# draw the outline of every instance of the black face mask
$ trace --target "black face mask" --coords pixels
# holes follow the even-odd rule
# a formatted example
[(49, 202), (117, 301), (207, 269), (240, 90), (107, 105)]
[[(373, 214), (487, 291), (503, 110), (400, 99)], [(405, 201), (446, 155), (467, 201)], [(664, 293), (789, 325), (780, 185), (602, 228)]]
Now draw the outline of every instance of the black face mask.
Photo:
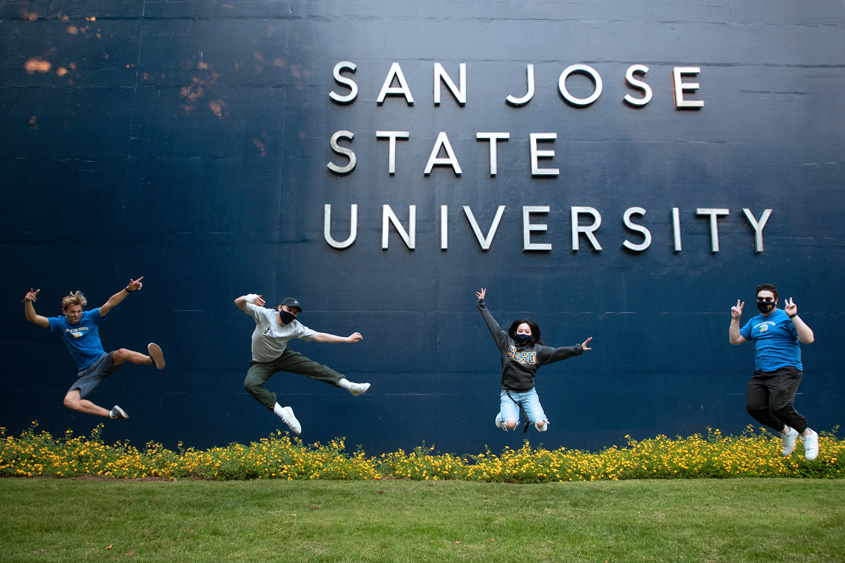
[(531, 343), (532, 335), (524, 334), (515, 334), (513, 338), (518, 346), (525, 346)]
[(286, 311), (282, 310), (281, 312), (280, 310), (280, 318), (281, 322), (285, 325), (287, 325), (296, 320), (296, 316)]
[(768, 302), (762, 301), (764, 302), (757, 302), (757, 307), (760, 312), (765, 314), (771, 312), (776, 306), (776, 302)]

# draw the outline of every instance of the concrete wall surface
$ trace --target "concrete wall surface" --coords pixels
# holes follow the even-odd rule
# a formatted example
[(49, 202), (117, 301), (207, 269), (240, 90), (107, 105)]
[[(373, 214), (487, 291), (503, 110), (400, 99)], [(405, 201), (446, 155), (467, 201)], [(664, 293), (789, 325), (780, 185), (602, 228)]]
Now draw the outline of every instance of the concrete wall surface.
[[(0, 250), (4, 264), (0, 425), (16, 434), (37, 420), (42, 430), (85, 433), (105, 421), (104, 439), (204, 447), (257, 440), (284, 425), (243, 390), (254, 322), (232, 304), (240, 294), (261, 293), (272, 307), (291, 294), (303, 303), (302, 323), (322, 333), (364, 335), (357, 345), (293, 341), (291, 348), (373, 387), (361, 398), (298, 375), (277, 374), (267, 386), (298, 414), (307, 443), (340, 437), (372, 454), (425, 444), (446, 452), (472, 453), (531, 444), (596, 449), (662, 434), (738, 433), (754, 421), (745, 411), (745, 385), (754, 368), (753, 344), (729, 345), (730, 306), (745, 300), (744, 322), (755, 314), (754, 289), (759, 282), (774, 282), (815, 332), (816, 343), (802, 347), (805, 374), (795, 406), (819, 432), (841, 425), (845, 390), (839, 342), (845, 309), (840, 281), (845, 275), (845, 158), (845, 7), (841, 1), (767, 2), (644, 0), (625, 2), (318, 0), (228, 2), (0, 1)], [(106, 348), (142, 350), (153, 340), (165, 350), (167, 370), (127, 365), (89, 396), (98, 405), (120, 404), (132, 417), (120, 423), (79, 414), (61, 406), (76, 369), (56, 335), (25, 321), (21, 300), (30, 288), (39, 288), (38, 314), (59, 315), (61, 296), (80, 288), (96, 307), (139, 275), (146, 284), (111, 312), (100, 331)], [(569, 346), (594, 336), (592, 352), (540, 369), (536, 387), (552, 425), (547, 433), (504, 433), (494, 427), (501, 385), (498, 352), (476, 308), (475, 291), (486, 287), (488, 306), (501, 325), (529, 315), (550, 345)]]

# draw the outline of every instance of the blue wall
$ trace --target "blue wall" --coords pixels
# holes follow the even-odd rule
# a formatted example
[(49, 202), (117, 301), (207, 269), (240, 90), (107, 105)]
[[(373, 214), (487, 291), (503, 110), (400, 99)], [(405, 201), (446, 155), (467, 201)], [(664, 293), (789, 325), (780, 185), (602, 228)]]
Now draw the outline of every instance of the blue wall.
[[(286, 2), (0, 2), (0, 158), (4, 316), (1, 338), (5, 392), (0, 395), (0, 425), (15, 434), (34, 421), (54, 433), (90, 431), (101, 419), (71, 412), (60, 405), (76, 369), (58, 338), (25, 321), (20, 300), (31, 286), (40, 288), (39, 314), (59, 315), (61, 295), (80, 288), (98, 306), (135, 276), (145, 276), (145, 287), (112, 311), (101, 331), (106, 349), (162, 344), (168, 363), (166, 372), (128, 365), (90, 397), (101, 405), (121, 404), (132, 418), (105, 424), (104, 438), (206, 447), (263, 438), (281, 423), (242, 390), (253, 322), (233, 305), (234, 297), (256, 291), (273, 303), (293, 294), (305, 304), (304, 325), (343, 336), (358, 329), (366, 340), (353, 346), (294, 342), (293, 348), (373, 386), (360, 398), (299, 376), (279, 374), (268, 385), (297, 412), (307, 443), (341, 436), (371, 454), (425, 444), (464, 454), (520, 446), (523, 434), (504, 434), (492, 425), (498, 407), (499, 355), (475, 308), (474, 291), (487, 287), (489, 308), (503, 325), (524, 314), (536, 319), (548, 344), (571, 345), (593, 335), (593, 352), (540, 370), (537, 387), (553, 426), (546, 435), (526, 434), (536, 445), (597, 449), (633, 438), (703, 432), (709, 427), (736, 434), (754, 422), (744, 411), (745, 384), (753, 369), (753, 348), (727, 344), (730, 307), (743, 298), (750, 319), (756, 283), (772, 282), (794, 299), (817, 340), (804, 350), (805, 376), (796, 405), (817, 431), (840, 425), (845, 385), (841, 370), (842, 301), (845, 110), (845, 7), (838, 1), (691, 4), (687, 2), (368, 2), (310, 0)], [(587, 108), (566, 104), (558, 90), (560, 72), (576, 62), (591, 65), (603, 77), (603, 95)], [(589, 206), (601, 213), (600, 252), (581, 235), (579, 251), (572, 250), (570, 208)], [(433, 103), (433, 67), (438, 61), (457, 83), (460, 62), (467, 65), (467, 103), (461, 106), (445, 88), (440, 106)], [(382, 206), (389, 205), (407, 229), (410, 204), (417, 206), (416, 248), (410, 251), (391, 227), (388, 250), (382, 248)], [(674, 109), (672, 68), (700, 67), (688, 99), (705, 101), (701, 110)], [(357, 165), (351, 174), (335, 175), (325, 165), (347, 161), (330, 149), (330, 137), (338, 130), (353, 131)], [(346, 250), (333, 249), (323, 238), (324, 204), (332, 204), (334, 239), (348, 237), (350, 204), (358, 204), (358, 239)], [(632, 64), (646, 64), (654, 99), (638, 110), (621, 99), (643, 95), (623, 82)], [(460, 177), (445, 165), (422, 173), (440, 131), (446, 132), (462, 168)], [(540, 165), (561, 170), (556, 177), (531, 176), (529, 134), (558, 133), (539, 148), (556, 152)], [(349, 93), (331, 74), (339, 61), (354, 61), (358, 98), (348, 105), (330, 101), (329, 92)], [(399, 62), (416, 103), (394, 96), (375, 103), (392, 62)], [(482, 251), (461, 209), (469, 205), (485, 234), (499, 205), (507, 206), (490, 250)], [(549, 206), (530, 220), (549, 226), (531, 241), (553, 245), (550, 251), (523, 250), (523, 206)], [(644, 239), (622, 223), (631, 206), (648, 210), (635, 221), (649, 229), (654, 242), (640, 253), (622, 247)], [(475, 140), (478, 131), (509, 131), (511, 139), (498, 145), (498, 175), (489, 174), (489, 144)], [(760, 253), (743, 210), (772, 209)], [(388, 174), (388, 142), (375, 138), (378, 130), (409, 130), (410, 138), (398, 142), (395, 174)], [(535, 67), (536, 95), (526, 106), (509, 106), (504, 97), (525, 94), (527, 64)], [(711, 252), (711, 221), (698, 208), (729, 209), (718, 223), (719, 252)], [(440, 206), (448, 206), (448, 250), (441, 250)], [(583, 75), (566, 82), (582, 98), (594, 88)], [(678, 208), (682, 249), (676, 252), (671, 209)]]

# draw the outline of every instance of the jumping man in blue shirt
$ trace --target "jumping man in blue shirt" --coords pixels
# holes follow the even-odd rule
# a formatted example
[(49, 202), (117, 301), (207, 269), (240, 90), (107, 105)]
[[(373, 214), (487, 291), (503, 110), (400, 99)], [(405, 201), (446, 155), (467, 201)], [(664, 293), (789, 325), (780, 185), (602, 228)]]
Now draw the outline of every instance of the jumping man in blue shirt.
[(814, 460), (818, 455), (818, 434), (808, 427), (805, 417), (795, 410), (793, 403), (803, 375), (799, 343), (810, 344), (814, 342), (814, 334), (808, 325), (798, 316), (797, 307), (791, 298), (787, 299), (783, 310), (777, 308), (778, 292), (773, 284), (760, 284), (756, 292), (757, 307), (761, 314), (752, 318), (740, 329), (740, 319), (744, 305), (739, 299), (731, 311), (732, 319), (729, 332), (730, 344), (737, 345), (752, 340), (756, 346), (755, 371), (747, 387), (746, 408), (750, 415), (764, 425), (780, 433), (783, 444), (783, 456), (791, 456), (799, 434), (802, 440), (806, 460)]
[(83, 398), (125, 363), (153, 365), (160, 370), (165, 368), (161, 347), (153, 343), (148, 344), (148, 355), (122, 348), (106, 353), (103, 348), (99, 334), (99, 325), (108, 313), (131, 293), (142, 288), (141, 277), (136, 280), (130, 279), (130, 283), (101, 306), (89, 311), (82, 311), (87, 304), (85, 296), (79, 291), (69, 294), (62, 299), (62, 316), (46, 318), (37, 314), (33, 305), (41, 289), (30, 289), (24, 298), (26, 320), (58, 334), (77, 363), (78, 373), (76, 382), (68, 390), (64, 399), (64, 406), (79, 412), (117, 419), (125, 419), (129, 417), (122, 408), (116, 405), (110, 411)]

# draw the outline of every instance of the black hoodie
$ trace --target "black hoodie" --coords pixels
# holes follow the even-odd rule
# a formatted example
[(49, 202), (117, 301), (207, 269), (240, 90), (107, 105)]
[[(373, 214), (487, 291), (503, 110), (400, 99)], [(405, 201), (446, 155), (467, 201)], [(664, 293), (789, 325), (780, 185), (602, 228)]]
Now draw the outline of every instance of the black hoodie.
[(534, 379), (540, 366), (566, 359), (576, 355), (580, 355), (583, 351), (581, 344), (568, 347), (555, 348), (539, 344), (530, 344), (526, 346), (518, 346), (505, 330), (500, 327), (488, 310), (484, 301), (479, 298), (477, 306), (501, 353), (502, 373), (502, 389), (520, 392), (528, 391), (534, 388)]

